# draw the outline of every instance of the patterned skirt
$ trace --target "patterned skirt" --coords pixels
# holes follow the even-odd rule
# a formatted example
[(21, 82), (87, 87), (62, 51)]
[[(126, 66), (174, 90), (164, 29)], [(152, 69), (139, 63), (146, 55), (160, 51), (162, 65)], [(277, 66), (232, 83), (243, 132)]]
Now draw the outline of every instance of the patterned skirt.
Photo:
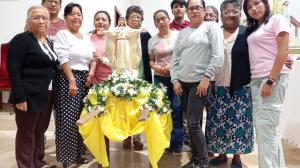
[(252, 152), (254, 147), (253, 146), (254, 142), (253, 135), (253, 116), (250, 86), (245, 86), (238, 91), (236, 91), (231, 95), (228, 87), (215, 86), (214, 93), (211, 98), (211, 104), (208, 116), (207, 117), (207, 124), (205, 134), (206, 134), (207, 146), (208, 150), (215, 153), (230, 154), (244, 154)]
[(83, 108), (83, 99), (87, 94), (89, 88), (85, 86), (85, 82), (88, 75), (88, 71), (76, 71), (72, 70), (74, 75), (78, 89), (77, 95), (73, 97), (68, 95), (68, 81), (66, 76), (63, 71), (59, 71), (58, 77), (56, 85), (56, 97), (55, 101), (56, 119), (56, 140), (55, 138), (56, 146), (56, 153), (57, 161), (69, 165), (76, 162), (76, 160), (84, 154), (86, 149), (81, 136), (79, 132), (78, 127), (75, 123), (79, 119), (81, 112)]

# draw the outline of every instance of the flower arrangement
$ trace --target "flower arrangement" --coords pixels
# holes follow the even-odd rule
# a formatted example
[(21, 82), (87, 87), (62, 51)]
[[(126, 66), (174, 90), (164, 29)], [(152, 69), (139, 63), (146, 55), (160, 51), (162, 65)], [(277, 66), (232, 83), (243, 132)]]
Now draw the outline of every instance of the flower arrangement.
[(84, 108), (86, 108), (88, 112), (92, 113), (94, 112), (98, 113), (98, 116), (104, 115), (105, 113), (110, 112), (106, 109), (107, 101), (109, 97), (113, 96), (121, 100), (131, 101), (131, 100), (139, 95), (143, 94), (144, 95), (148, 95), (146, 103), (141, 105), (140, 110), (146, 109), (150, 112), (155, 112), (161, 115), (169, 113), (171, 111), (170, 106), (170, 102), (166, 94), (166, 87), (161, 84), (157, 85), (158, 84), (150, 84), (144, 80), (135, 78), (131, 73), (127, 72), (121, 74), (117, 74), (115, 73), (110, 76), (107, 80), (99, 84), (94, 85), (89, 91), (88, 95), (84, 99)]

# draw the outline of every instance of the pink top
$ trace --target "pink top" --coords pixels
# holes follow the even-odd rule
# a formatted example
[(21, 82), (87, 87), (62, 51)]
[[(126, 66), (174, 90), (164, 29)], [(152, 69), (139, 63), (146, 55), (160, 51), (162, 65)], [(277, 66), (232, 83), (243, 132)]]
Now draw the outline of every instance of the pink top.
[[(280, 32), (285, 32), (290, 33), (290, 28), (288, 20), (282, 15), (278, 14), (274, 14), (269, 20), (267, 24), (263, 24), (255, 31), (249, 36), (247, 40), (249, 49), (249, 54), (251, 74), (251, 78), (256, 78), (265, 77), (269, 75), (272, 69), (278, 50), (276, 40), (276, 38)], [(289, 69), (285, 65), (280, 73), (287, 73)]]
[[(98, 63), (96, 67), (94, 77), (92, 83), (95, 84), (99, 83), (107, 79), (109, 75), (113, 74), (112, 73), (112, 69), (111, 67), (101, 63)], [(100, 37), (94, 34), (91, 35), (91, 40), (96, 49), (96, 51), (100, 54), (104, 56), (105, 47), (106, 41), (106, 37)]]
[(64, 20), (59, 18), (59, 20), (55, 22), (50, 22), (50, 25), (49, 25), (47, 34), (50, 36), (55, 36), (58, 31), (60, 30), (67, 29), (67, 25), (65, 21)]

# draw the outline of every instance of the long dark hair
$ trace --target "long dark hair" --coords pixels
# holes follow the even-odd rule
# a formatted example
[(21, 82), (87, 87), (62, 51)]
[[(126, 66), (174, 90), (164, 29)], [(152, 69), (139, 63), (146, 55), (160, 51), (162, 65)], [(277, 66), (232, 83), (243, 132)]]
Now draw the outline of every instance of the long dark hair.
[[(250, 17), (250, 15), (248, 13), (248, 9), (247, 7), (249, 0), (245, 0), (243, 5), (243, 9), (247, 18), (247, 24), (248, 28), (253, 31), (254, 30), (258, 29), (259, 25), (258, 20), (256, 20)], [(261, 0), (263, 3), (265, 7), (265, 12), (264, 19), (262, 23), (264, 24), (268, 23), (269, 20), (272, 15), (271, 9), (269, 4), (268, 0)]]

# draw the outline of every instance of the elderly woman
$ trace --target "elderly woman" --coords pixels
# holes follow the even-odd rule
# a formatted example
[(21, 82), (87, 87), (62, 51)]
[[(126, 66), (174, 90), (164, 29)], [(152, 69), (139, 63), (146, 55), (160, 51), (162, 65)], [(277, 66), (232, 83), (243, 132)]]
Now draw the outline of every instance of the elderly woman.
[(219, 20), (219, 13), (216, 7), (212, 6), (206, 6), (205, 9), (205, 21), (211, 21), (218, 22)]
[(219, 153), (219, 156), (209, 161), (211, 165), (219, 165), (228, 161), (226, 154), (233, 154), (233, 157), (231, 165), (237, 167), (242, 167), (240, 156), (240, 154), (246, 154), (253, 151), (253, 123), (250, 87), (250, 70), (248, 50), (247, 39), (248, 33), (247, 28), (243, 26), (239, 26), (241, 14), (241, 5), (239, 0), (226, 0), (221, 3), (220, 12), (221, 10), (221, 18), (223, 23), (224, 47), (225, 60), (222, 68), (215, 76), (215, 80), (214, 93), (211, 98), (211, 104), (207, 121), (206, 133), (208, 150), (214, 153)]
[(245, 0), (244, 3), (243, 8), (247, 18), (248, 26), (253, 31), (248, 38), (249, 53), (251, 74), (251, 88), (253, 100), (254, 121), (256, 129), (256, 135), (258, 147), (258, 155), (259, 167), (266, 168), (281, 168), (285, 167), (284, 155), (283, 154), (279, 124), (280, 115), (283, 109), (283, 102), (285, 93), (288, 83), (288, 68), (284, 66), (286, 60), (288, 55), (289, 43), (289, 33), (290, 31), (289, 22), (283, 15), (277, 14), (272, 15), (268, 0)]
[[(149, 62), (148, 46), (148, 42), (151, 37), (150, 33), (148, 31), (144, 30), (140, 33), (140, 38), (142, 50), (142, 60), (140, 64), (140, 68), (142, 72), (143, 76), (143, 79), (150, 83), (152, 83), (152, 74)], [(127, 8), (126, 12), (126, 16), (125, 16), (127, 24), (131, 29), (140, 29), (144, 18), (144, 13), (141, 7), (137, 6), (131, 6)], [(143, 148), (143, 144), (141, 140), (140, 135), (135, 135), (133, 139), (131, 138), (133, 137), (129, 137), (123, 141), (123, 148), (127, 149), (131, 148), (132, 142), (134, 146), (133, 145), (134, 150), (142, 150)]]
[(180, 97), (175, 94), (171, 80), (170, 73), (170, 62), (178, 32), (179, 31), (172, 31), (169, 27), (170, 22), (170, 18), (168, 14), (165, 10), (157, 10), (154, 14), (153, 18), (155, 26), (157, 27), (159, 32), (149, 40), (148, 45), (148, 50), (150, 57), (150, 66), (154, 71), (154, 82), (163, 84), (167, 89), (167, 94), (169, 99), (171, 103), (173, 127), (171, 137), (170, 150), (173, 154), (177, 155), (182, 153), (183, 141), (183, 113), (181, 108), (181, 104)]
[(49, 23), (49, 12), (44, 6), (31, 6), (28, 11), (26, 20), (29, 31), (16, 35), (9, 44), (7, 68), (11, 82), (12, 88), (9, 100), (14, 105), (16, 125), (17, 125), (16, 144), (15, 150), (16, 152), (16, 158), (18, 167), (26, 168), (30, 168), (34, 167), (39, 168), (43, 168), (48, 167), (43, 160), (44, 156), (44, 134), (48, 127), (50, 119), (52, 106), (47, 103), (52, 97), (52, 92), (47, 90), (52, 87), (52, 80), (57, 68), (57, 58), (50, 42), (45, 36), (47, 32)]
[(83, 18), (82, 13), (82, 9), (80, 5), (76, 3), (69, 3), (64, 10), (64, 17), (68, 26), (68, 29), (59, 31), (54, 38), (54, 49), (57, 54), (61, 69), (58, 74), (56, 100), (55, 104), (56, 112), (56, 151), (57, 161), (62, 162), (65, 167), (78, 163), (82, 164), (87, 163), (86, 159), (82, 157), (86, 149), (81, 136), (75, 123), (78, 120), (83, 108), (83, 100), (87, 93), (90, 85), (91, 85), (94, 74), (96, 63), (92, 57), (96, 55), (95, 48), (92, 43), (89, 36), (85, 35), (80, 32), (80, 26), (81, 28)]

